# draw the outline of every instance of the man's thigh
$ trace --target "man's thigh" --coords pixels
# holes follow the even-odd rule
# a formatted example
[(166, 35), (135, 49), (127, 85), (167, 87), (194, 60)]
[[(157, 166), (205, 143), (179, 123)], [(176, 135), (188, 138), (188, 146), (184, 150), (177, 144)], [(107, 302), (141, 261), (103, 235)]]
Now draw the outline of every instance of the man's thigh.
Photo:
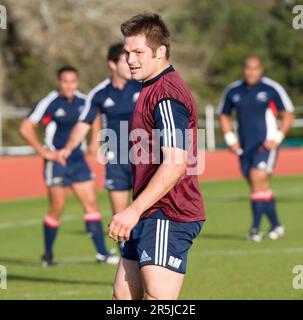
[(128, 169), (129, 165), (113, 164), (107, 164), (106, 167), (106, 177), (104, 186), (107, 190), (112, 191), (127, 191), (131, 190), (132, 186), (132, 174), (130, 170)]
[(122, 257), (136, 261), (139, 266), (144, 285), (144, 293), (146, 299), (176, 299), (179, 295), (186, 270), (188, 252), (192, 244), (193, 239), (199, 234), (203, 223), (202, 221), (183, 223), (169, 220), (162, 211), (159, 209), (152, 213), (153, 217), (146, 218), (141, 220), (136, 227), (132, 230), (130, 240), (126, 242), (122, 252)]
[(278, 153), (278, 149), (267, 150), (265, 147), (261, 147), (253, 154), (251, 169), (257, 169), (265, 171), (269, 176), (273, 173), (277, 158)]
[(70, 186), (75, 193), (82, 205), (86, 213), (95, 212), (99, 212), (99, 208), (97, 198), (96, 185), (94, 180), (91, 180), (87, 181), (75, 183), (74, 183)]
[(66, 186), (65, 179), (66, 171), (66, 167), (54, 161), (45, 161), (44, 164), (44, 177), (47, 187), (62, 187)]
[(63, 213), (64, 208), (66, 204), (66, 202), (67, 188), (59, 186), (54, 186), (52, 187), (48, 187), (48, 194), (49, 204), (48, 215), (53, 217), (54, 219), (59, 220), (60, 217)]
[(144, 300), (177, 300), (179, 296), (183, 283), (184, 278), (184, 274), (176, 272), (166, 268), (156, 265), (144, 265), (140, 270), (142, 277), (143, 281), (144, 293)]
[(116, 300), (143, 300), (143, 288), (142, 281), (137, 261), (135, 260), (130, 260), (121, 258), (118, 268), (117, 272), (114, 286), (113, 299)]
[(65, 177), (66, 183), (71, 184), (79, 183), (84, 182), (91, 181), (95, 179), (95, 175), (90, 168), (84, 157), (82, 158), (76, 159), (72, 159), (67, 162), (66, 169), (66, 173)]
[(113, 213), (114, 214), (119, 212), (125, 209), (129, 205), (130, 193), (128, 190), (120, 191), (112, 190), (114, 191), (109, 191), (109, 196)]

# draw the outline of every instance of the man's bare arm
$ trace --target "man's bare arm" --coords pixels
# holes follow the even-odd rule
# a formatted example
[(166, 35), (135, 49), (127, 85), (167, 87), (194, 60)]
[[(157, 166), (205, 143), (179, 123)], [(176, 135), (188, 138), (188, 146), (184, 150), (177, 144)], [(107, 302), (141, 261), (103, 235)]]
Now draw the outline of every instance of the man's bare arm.
[(83, 122), (78, 122), (74, 127), (72, 130), (68, 140), (64, 148), (59, 151), (58, 154), (58, 160), (62, 165), (66, 165), (66, 160), (74, 149), (82, 142), (88, 132), (90, 128), (90, 124)]
[(230, 116), (223, 114), (221, 114), (219, 118), (220, 122), (221, 129), (223, 133), (224, 134), (230, 131), (233, 131), (232, 123), (231, 118)]
[(90, 141), (88, 147), (88, 154), (94, 158), (95, 159), (97, 159), (97, 154), (100, 147), (99, 134), (101, 130), (101, 119), (100, 115), (97, 115), (94, 121), (91, 126)]
[(182, 176), (186, 173), (187, 163), (187, 151), (177, 148), (162, 147), (163, 154), (164, 158), (164, 162), (160, 166), (146, 187), (142, 192), (132, 204), (133, 208), (135, 209), (139, 216), (148, 209), (155, 203), (169, 192), (176, 184)]
[(19, 132), (20, 134), (24, 139), (26, 141), (32, 146), (39, 155), (48, 160), (56, 160), (56, 152), (52, 150), (50, 150), (44, 147), (41, 142), (40, 142), (36, 133), (36, 129), (37, 125), (34, 122), (27, 118), (25, 118), (21, 123), (19, 127)]
[(283, 111), (282, 114), (282, 118), (279, 129), (272, 140), (268, 140), (264, 142), (264, 146), (269, 150), (277, 148), (282, 142), (284, 139), (287, 133), (291, 127), (295, 116), (296, 115), (292, 112)]
[(109, 227), (109, 236), (115, 240), (121, 241), (130, 239), (129, 238), (131, 231), (138, 221), (141, 215), (155, 203), (169, 192), (186, 172), (187, 164), (187, 152), (181, 149), (163, 147), (162, 149), (164, 157), (164, 160), (146, 187), (142, 192), (127, 209), (115, 215)]
[(240, 155), (242, 151), (236, 135), (235, 134), (233, 130), (232, 121), (230, 116), (223, 114), (221, 114), (219, 118), (220, 122), (221, 129), (224, 135), (224, 138), (226, 143), (235, 154)]
[(284, 111), (283, 113), (282, 111), (282, 119), (280, 125), (280, 129), (283, 133), (285, 136), (291, 127), (295, 116), (296, 115), (292, 112), (288, 112)]

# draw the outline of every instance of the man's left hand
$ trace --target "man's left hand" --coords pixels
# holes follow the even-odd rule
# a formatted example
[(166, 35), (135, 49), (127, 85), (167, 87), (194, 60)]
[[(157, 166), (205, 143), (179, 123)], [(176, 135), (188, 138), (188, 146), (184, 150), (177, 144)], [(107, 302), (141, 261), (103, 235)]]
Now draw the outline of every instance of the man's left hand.
[(133, 228), (135, 227), (139, 220), (140, 216), (136, 210), (130, 205), (129, 207), (113, 216), (112, 220), (109, 225), (109, 237), (115, 241), (128, 241), (130, 237), (130, 233)]
[(71, 151), (65, 148), (61, 149), (60, 149), (57, 154), (57, 163), (58, 161), (61, 165), (65, 166), (66, 165), (66, 161), (69, 156), (70, 156), (71, 152)]

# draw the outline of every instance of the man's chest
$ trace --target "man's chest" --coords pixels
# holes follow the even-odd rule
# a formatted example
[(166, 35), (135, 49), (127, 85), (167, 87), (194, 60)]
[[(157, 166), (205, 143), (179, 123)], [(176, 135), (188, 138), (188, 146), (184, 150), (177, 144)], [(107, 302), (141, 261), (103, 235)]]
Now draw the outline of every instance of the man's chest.
[(271, 93), (263, 89), (248, 89), (235, 92), (231, 95), (231, 100), (235, 108), (238, 113), (261, 113), (265, 112), (269, 105), (271, 98), (272, 100)]
[(154, 108), (155, 108), (154, 104), (152, 101), (151, 96), (143, 92), (142, 91), (135, 105), (130, 126), (131, 130), (137, 130), (135, 129), (145, 130), (146, 133), (151, 134), (152, 130), (155, 129), (155, 125), (153, 117)]
[(54, 121), (59, 124), (64, 125), (64, 124), (69, 125), (73, 124), (78, 121), (79, 116), (82, 111), (84, 107), (84, 104), (72, 104), (60, 103), (53, 106), (50, 111), (51, 116), (53, 121)]
[(136, 93), (132, 92), (122, 92), (124, 91), (117, 93), (110, 93), (101, 98), (100, 105), (99, 105), (102, 112), (104, 114), (109, 118), (118, 119), (118, 118), (130, 115), (133, 112), (134, 108), (137, 98), (138, 97)]

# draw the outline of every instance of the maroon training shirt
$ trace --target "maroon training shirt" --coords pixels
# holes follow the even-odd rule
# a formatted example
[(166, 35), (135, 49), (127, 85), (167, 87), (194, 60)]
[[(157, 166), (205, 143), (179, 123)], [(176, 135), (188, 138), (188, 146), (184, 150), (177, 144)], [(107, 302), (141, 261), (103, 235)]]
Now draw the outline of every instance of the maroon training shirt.
[[(130, 127), (131, 135), (131, 157), (141, 156), (144, 152), (149, 160), (149, 163), (140, 163), (132, 165), (133, 173), (133, 198), (136, 199), (145, 188), (157, 170), (160, 164), (151, 163), (151, 160), (157, 158), (152, 151), (152, 147), (156, 144), (153, 130), (158, 128), (155, 119), (156, 109), (161, 107), (161, 116), (163, 116), (163, 123), (166, 127), (170, 125), (172, 132), (177, 123), (185, 123), (176, 118), (174, 125), (175, 109), (180, 106), (181, 112), (187, 115), (187, 127), (196, 133), (198, 126), (198, 114), (196, 104), (188, 87), (171, 65), (155, 78), (147, 81), (142, 84), (143, 88), (137, 101), (134, 111)], [(190, 222), (194, 221), (205, 220), (205, 211), (203, 202), (199, 187), (197, 175), (187, 175), (186, 173), (170, 191), (141, 216), (144, 217), (149, 216), (153, 210), (159, 208), (172, 220), (180, 222)], [(187, 150), (192, 148), (195, 156), (197, 152), (197, 137), (195, 133), (192, 139), (189, 140)], [(138, 129), (144, 129), (148, 136), (139, 140), (133, 130), (138, 131)], [(171, 144), (165, 144), (165, 146), (178, 147), (178, 144), (174, 144), (172, 139)], [(168, 118), (166, 123), (165, 114)], [(167, 106), (167, 111), (163, 109)]]

